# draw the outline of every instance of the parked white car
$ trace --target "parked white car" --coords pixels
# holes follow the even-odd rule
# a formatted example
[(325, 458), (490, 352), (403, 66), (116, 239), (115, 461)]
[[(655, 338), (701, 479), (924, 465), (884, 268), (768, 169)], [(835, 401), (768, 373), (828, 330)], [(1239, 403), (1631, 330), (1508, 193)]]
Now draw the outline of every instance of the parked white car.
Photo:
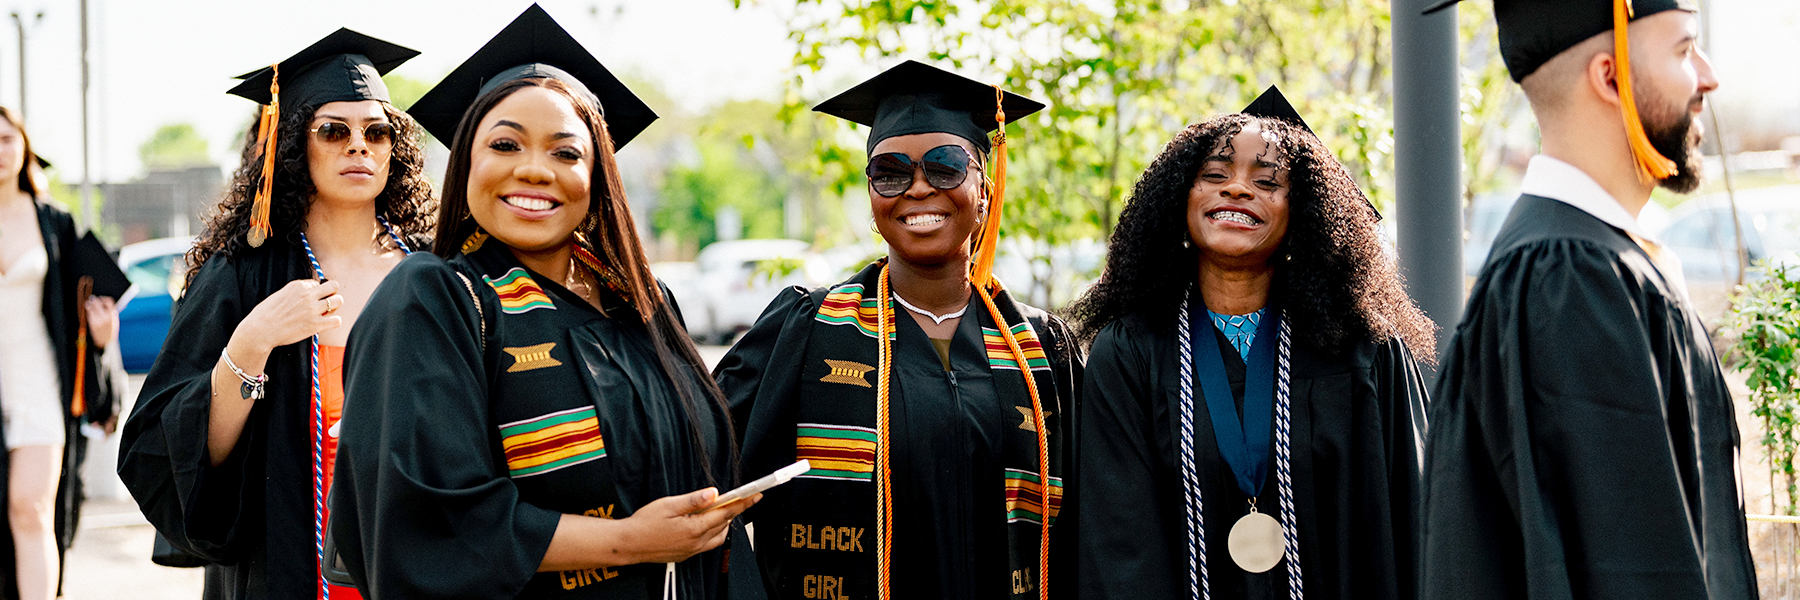
[(680, 298), (691, 336), (700, 341), (728, 344), (741, 332), (749, 328), (781, 290), (796, 285), (809, 288), (830, 284), (836, 281), (831, 265), (804, 241), (784, 239), (748, 239), (713, 243), (702, 249), (695, 261), (697, 272), (694, 299)]
[[(1728, 294), (1737, 282), (1739, 264), (1735, 231), (1731, 218), (1730, 199), (1723, 193), (1690, 199), (1670, 212), (1670, 225), (1659, 232), (1651, 232), (1679, 256), (1690, 293), (1708, 324), (1723, 312), (1728, 303)], [(1737, 203), (1748, 263), (1766, 259), (1776, 264), (1800, 264), (1800, 184), (1744, 190), (1737, 193)], [(1745, 272), (1745, 281), (1757, 280), (1759, 273), (1753, 268)]]

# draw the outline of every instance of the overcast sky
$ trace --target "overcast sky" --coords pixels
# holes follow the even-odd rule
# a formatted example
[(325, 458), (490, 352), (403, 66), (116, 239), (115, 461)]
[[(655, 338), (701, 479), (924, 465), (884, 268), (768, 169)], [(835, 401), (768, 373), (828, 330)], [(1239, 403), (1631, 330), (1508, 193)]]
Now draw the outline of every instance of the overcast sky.
[[(141, 174), (135, 149), (161, 124), (191, 122), (210, 140), (214, 156), (223, 164), (235, 160), (235, 135), (255, 110), (249, 101), (225, 94), (233, 76), (282, 59), (339, 27), (346, 27), (422, 51), (422, 55), (397, 69), (396, 73), (434, 83), (530, 4), (529, 0), (312, 0), (282, 3), (240, 0), (90, 0), (93, 40), (93, 169), (97, 179), (124, 180)], [(612, 69), (658, 81), (679, 106), (656, 106), (657, 111), (698, 110), (732, 98), (777, 98), (793, 53), (778, 6), (792, 2), (745, 1), (746, 8), (733, 10), (730, 0), (545, 0), (545, 8)], [(1712, 0), (1714, 60), (1725, 87), (1719, 94), (1725, 105), (1754, 103), (1784, 126), (1800, 130), (1800, 1), (1791, 0)], [(80, 180), (79, 4), (74, 0), (12, 0), (7, 9), (45, 13), (35, 25), (27, 15), (28, 127), (38, 151), (57, 163), (64, 181)], [(19, 105), (17, 38), (10, 27), (0, 29), (0, 105)], [(873, 75), (879, 65), (838, 65), (854, 75)]]

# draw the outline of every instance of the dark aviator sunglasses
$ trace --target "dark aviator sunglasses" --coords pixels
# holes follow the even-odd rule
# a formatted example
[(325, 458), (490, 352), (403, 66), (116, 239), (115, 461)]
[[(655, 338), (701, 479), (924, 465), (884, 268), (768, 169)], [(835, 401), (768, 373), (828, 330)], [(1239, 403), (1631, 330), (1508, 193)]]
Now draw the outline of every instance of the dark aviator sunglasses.
[(885, 153), (871, 157), (865, 172), (874, 191), (883, 197), (894, 197), (903, 193), (913, 185), (915, 172), (922, 170), (927, 183), (939, 190), (953, 189), (963, 184), (966, 180), (972, 159), (964, 148), (954, 143), (930, 149), (915, 163), (914, 159), (905, 154), (895, 152)]
[[(341, 144), (347, 142), (353, 134), (353, 130), (347, 123), (329, 121), (309, 130), (322, 142), (332, 144)], [(366, 144), (373, 145), (387, 144), (392, 142), (396, 134), (395, 128), (389, 123), (372, 123), (364, 128), (361, 133), (363, 139)]]

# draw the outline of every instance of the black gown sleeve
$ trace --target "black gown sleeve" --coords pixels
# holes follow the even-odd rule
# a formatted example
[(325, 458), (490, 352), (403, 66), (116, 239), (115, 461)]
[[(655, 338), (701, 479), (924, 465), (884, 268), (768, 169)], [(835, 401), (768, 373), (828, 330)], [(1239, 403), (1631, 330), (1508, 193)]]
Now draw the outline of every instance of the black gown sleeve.
[(1157, 385), (1158, 371), (1149, 362), (1154, 355), (1148, 331), (1127, 321), (1116, 321), (1102, 330), (1090, 349), (1086, 365), (1080, 414), (1078, 471), (1085, 476), (1077, 492), (1081, 505), (1077, 520), (1077, 556), (1080, 597), (1090, 599), (1176, 598), (1185, 595), (1186, 574), (1182, 550), (1169, 545), (1169, 541), (1180, 538), (1183, 522), (1167, 520), (1157, 498), (1164, 474), (1154, 431), (1158, 398), (1166, 392)]
[(540, 567), (561, 515), (524, 502), (496, 452), (498, 430), (492, 421), (484, 356), (482, 315), (499, 309), (492, 303), (479, 310), (455, 269), (431, 254), (419, 253), (399, 264), (374, 292), (349, 340), (344, 369), (346, 399), (332, 503), (332, 528), (349, 572), (365, 595), (386, 599), (470, 597), (507, 598), (516, 596)]
[[(715, 366), (713, 374), (730, 407), (738, 438), (745, 446), (743, 473), (745, 480), (752, 480), (786, 464), (769, 465), (767, 460), (753, 459), (748, 452), (760, 449), (762, 439), (779, 431), (791, 436), (794, 420), (791, 416), (793, 406), (792, 397), (797, 392), (798, 376), (810, 333), (808, 322), (816, 308), (809, 292), (798, 286), (781, 292), (765, 309), (754, 324)], [(789, 418), (783, 419), (778, 413), (790, 413)]]
[(1684, 405), (1670, 406), (1658, 378), (1668, 376), (1650, 342), (1658, 334), (1645, 326), (1664, 308), (1616, 254), (1586, 241), (1550, 240), (1523, 246), (1494, 262), (1473, 293), (1434, 396), (1426, 468), (1422, 592), (1426, 598), (1509, 598), (1536, 597), (1643, 598), (1707, 597), (1703, 581), (1688, 575), (1697, 558), (1689, 510), (1697, 505), (1698, 490), (1683, 490), (1680, 468), (1696, 464), (1674, 437), (1692, 434)]
[(1385, 536), (1392, 541), (1393, 563), (1394, 598), (1416, 598), (1419, 565), (1418, 530), (1423, 487), (1424, 442), (1427, 430), (1426, 412), (1429, 401), (1423, 377), (1416, 360), (1401, 340), (1391, 339), (1377, 346), (1371, 373), (1374, 393), (1385, 417), (1384, 429), (1388, 434), (1385, 455), (1387, 479), (1388, 529)]
[(142, 387), (138, 404), (124, 426), (117, 472), (136, 499), (146, 518), (177, 548), (211, 562), (235, 562), (246, 527), (243, 499), (252, 494), (245, 477), (246, 449), (255, 444), (256, 428), (247, 425), (230, 457), (221, 465), (211, 466), (207, 450), (213, 369), (236, 327), (255, 303), (242, 298), (238, 261), (215, 256), (196, 275), (171, 321), (169, 343), (164, 345)]
[(1056, 521), (1057, 527), (1052, 527), (1050, 555), (1051, 595), (1056, 598), (1079, 598), (1079, 579), (1082, 573), (1078, 561), (1078, 546), (1081, 482), (1077, 436), (1085, 371), (1085, 360), (1068, 325), (1061, 318), (1047, 313), (1042, 321), (1033, 325), (1043, 333), (1043, 344), (1051, 356), (1058, 404), (1053, 410), (1062, 416), (1053, 434), (1061, 436), (1060, 461), (1064, 490), (1063, 502)]

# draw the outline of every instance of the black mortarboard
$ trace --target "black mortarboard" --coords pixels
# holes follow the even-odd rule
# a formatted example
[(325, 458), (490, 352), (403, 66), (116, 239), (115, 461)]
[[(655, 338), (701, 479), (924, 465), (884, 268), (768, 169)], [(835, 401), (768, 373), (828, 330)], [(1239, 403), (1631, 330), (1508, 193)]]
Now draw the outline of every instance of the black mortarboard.
[[(1520, 82), (1548, 61), (1576, 44), (1614, 28), (1614, 0), (1494, 0), (1499, 42), (1503, 60), (1515, 82)], [(1694, 10), (1690, 0), (1630, 0), (1634, 20), (1669, 10)], [(1430, 6), (1423, 12), (1430, 14), (1456, 4), (1463, 0), (1429, 0)]]
[[(816, 106), (813, 110), (872, 127), (866, 144), (869, 152), (885, 138), (911, 134), (941, 132), (964, 137), (985, 153), (991, 149), (987, 133), (1000, 127), (995, 118), (996, 92), (995, 87), (910, 59)], [(1045, 104), (1006, 91), (1002, 103), (1008, 123), (1043, 109)]]
[[(390, 101), (388, 91), (381, 79), (382, 75), (419, 54), (415, 51), (344, 28), (341, 28), (280, 63), (280, 94), (284, 104), (291, 107), (316, 106), (330, 102), (371, 100)], [(276, 70), (266, 67), (238, 76), (243, 81), (228, 92), (266, 105), (271, 101), (270, 84)]]
[[(1247, 115), (1268, 118), (1275, 118), (1290, 122), (1316, 137), (1316, 133), (1307, 124), (1297, 111), (1276, 86), (1271, 85), (1267, 90), (1243, 109), (1241, 113)], [(1364, 193), (1363, 197), (1378, 222), (1383, 217)]]
[(91, 277), (93, 281), (92, 295), (122, 298), (132, 284), (127, 277), (120, 269), (115, 259), (90, 231), (77, 241), (72, 252), (73, 268), (78, 275)]
[(539, 6), (533, 4), (408, 109), (408, 113), (435, 137), (449, 145), (464, 113), (482, 94), (505, 82), (525, 78), (543, 77), (560, 80), (594, 103), (604, 116), (615, 150), (621, 148), (657, 119), (657, 115)]

